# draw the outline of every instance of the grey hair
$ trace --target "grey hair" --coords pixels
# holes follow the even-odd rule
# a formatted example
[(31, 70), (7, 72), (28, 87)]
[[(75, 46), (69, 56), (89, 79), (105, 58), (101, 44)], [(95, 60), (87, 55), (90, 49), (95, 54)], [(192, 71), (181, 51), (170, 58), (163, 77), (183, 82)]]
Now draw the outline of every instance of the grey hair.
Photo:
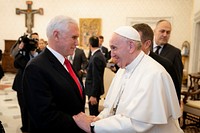
[(66, 32), (68, 31), (68, 27), (70, 23), (73, 24), (77, 24), (77, 22), (73, 19), (71, 17), (65, 16), (59, 15), (61, 16), (57, 16), (52, 19), (48, 24), (47, 26), (46, 33), (47, 38), (51, 38), (51, 35), (52, 37), (54, 31), (56, 30), (60, 31), (64, 31)]

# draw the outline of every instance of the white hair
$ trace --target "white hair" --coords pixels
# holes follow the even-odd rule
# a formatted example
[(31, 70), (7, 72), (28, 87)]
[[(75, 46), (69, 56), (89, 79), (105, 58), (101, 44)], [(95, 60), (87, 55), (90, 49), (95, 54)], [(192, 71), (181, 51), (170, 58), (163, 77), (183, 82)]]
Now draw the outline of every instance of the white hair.
[(72, 23), (73, 24), (77, 24), (77, 22), (73, 19), (71, 17), (65, 16), (59, 15), (61, 16), (57, 16), (52, 19), (48, 24), (47, 26), (46, 33), (47, 38), (51, 38), (51, 35), (52, 37), (54, 31), (56, 30), (60, 31), (64, 31), (67, 32), (68, 30), (68, 25)]

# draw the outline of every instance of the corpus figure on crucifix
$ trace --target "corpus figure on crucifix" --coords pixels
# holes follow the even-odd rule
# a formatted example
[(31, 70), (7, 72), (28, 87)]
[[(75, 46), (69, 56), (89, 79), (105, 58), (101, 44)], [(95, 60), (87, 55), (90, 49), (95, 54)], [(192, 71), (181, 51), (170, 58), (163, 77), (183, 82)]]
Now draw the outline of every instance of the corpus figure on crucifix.
[(27, 7), (28, 7), (27, 10), (23, 10), (23, 9), (16, 8), (16, 13), (17, 15), (24, 14), (25, 14), (25, 17), (26, 21), (25, 19), (26, 23), (25, 25), (27, 28), (27, 33), (32, 33), (32, 29), (34, 26), (34, 14), (38, 14), (43, 15), (43, 8), (39, 8), (38, 10), (32, 10), (32, 6), (31, 8), (32, 4), (32, 1), (26, 1)]

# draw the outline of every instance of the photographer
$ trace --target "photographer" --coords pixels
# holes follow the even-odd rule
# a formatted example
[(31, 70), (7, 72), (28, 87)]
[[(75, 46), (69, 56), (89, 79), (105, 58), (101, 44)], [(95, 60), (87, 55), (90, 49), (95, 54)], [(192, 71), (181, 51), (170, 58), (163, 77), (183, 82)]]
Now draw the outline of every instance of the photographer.
[[(10, 50), (10, 55), (13, 57), (15, 57), (18, 53), (20, 49), (23, 49), (21, 48), (23, 47), (19, 46), (22, 40), (22, 37), (26, 37), (29, 35), (24, 34), (24, 36), (19, 37), (17, 41), (16, 40), (15, 44), (13, 44)], [(31, 32), (30, 37), (31, 39), (35, 39), (38, 43), (39, 39), (39, 34), (36, 32), (32, 33)]]
[(22, 88), (22, 79), (23, 73), (27, 63), (38, 54), (36, 51), (38, 44), (37, 40), (33, 39), (27, 37), (27, 35), (23, 35), (25, 36), (21, 36), (18, 41), (19, 41), (19, 45), (18, 46), (19, 50), (15, 57), (14, 63), (14, 67), (19, 70), (18, 71), (15, 77), (12, 88), (14, 90), (17, 92), (18, 103), (20, 108), (21, 114), (22, 126), (21, 128), (22, 132), (28, 132), (29, 130), (29, 120), (27, 110), (24, 103)]

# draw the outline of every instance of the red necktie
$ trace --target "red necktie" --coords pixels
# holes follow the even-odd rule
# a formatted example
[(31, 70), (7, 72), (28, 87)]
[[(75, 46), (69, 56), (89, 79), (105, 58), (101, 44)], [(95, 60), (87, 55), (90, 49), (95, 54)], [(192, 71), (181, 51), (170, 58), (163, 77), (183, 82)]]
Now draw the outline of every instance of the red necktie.
[(74, 72), (68, 59), (65, 59), (64, 65), (65, 64), (69, 72), (69, 73), (72, 77), (76, 83), (79, 89), (81, 97), (83, 98), (82, 90), (81, 85), (75, 73)]

